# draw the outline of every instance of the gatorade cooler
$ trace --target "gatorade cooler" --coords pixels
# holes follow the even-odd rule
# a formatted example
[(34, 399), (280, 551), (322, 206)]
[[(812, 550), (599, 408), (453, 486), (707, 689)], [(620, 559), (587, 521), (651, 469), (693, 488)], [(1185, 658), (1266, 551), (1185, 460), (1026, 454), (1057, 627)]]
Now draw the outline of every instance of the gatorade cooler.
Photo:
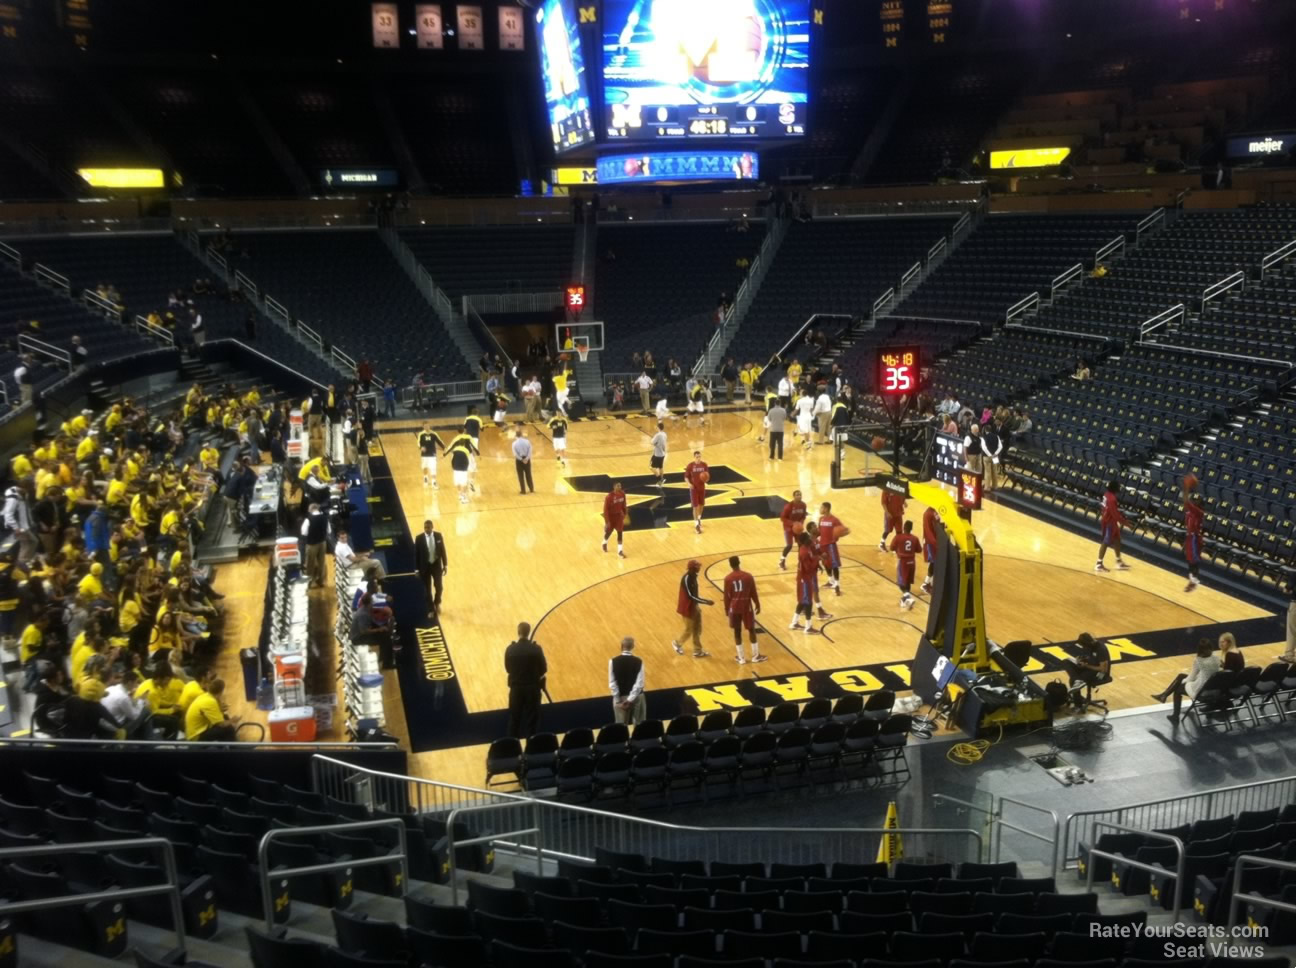
[(314, 710), (312, 706), (297, 706), (272, 710), (268, 715), (271, 741), (293, 743), (314, 742), (316, 734), (316, 726)]
[(274, 658), (277, 681), (286, 682), (295, 680), (299, 682), (303, 676), (305, 658), (303, 654), (295, 652), (283, 654), (275, 654)]
[(303, 461), (307, 458), (307, 440), (301, 436), (286, 442), (285, 449), (285, 454), (287, 458)]

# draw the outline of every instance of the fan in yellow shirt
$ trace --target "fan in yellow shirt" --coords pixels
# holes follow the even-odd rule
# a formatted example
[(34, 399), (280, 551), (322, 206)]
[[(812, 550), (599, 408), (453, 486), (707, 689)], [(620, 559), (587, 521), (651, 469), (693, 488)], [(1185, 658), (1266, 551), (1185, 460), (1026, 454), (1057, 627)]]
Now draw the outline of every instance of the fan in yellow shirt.
[(147, 529), (150, 523), (150, 502), (147, 495), (142, 492), (135, 495), (130, 506), (130, 515), (133, 521), (142, 529)]
[(44, 631), (48, 625), (48, 618), (44, 615), (37, 615), (34, 619), (22, 632), (19, 642), (21, 663), (25, 665), (37, 656), (42, 651), (44, 640)]
[(218, 678), (213, 680), (204, 692), (193, 699), (184, 714), (185, 732), (187, 740), (210, 739), (233, 739), (236, 720), (225, 716), (220, 700), (224, 690), (224, 681)]
[(126, 495), (128, 486), (125, 480), (118, 479), (114, 479), (109, 481), (106, 492), (105, 502), (109, 505), (119, 505), (125, 502)]
[(11, 469), (13, 480), (20, 480), (24, 479), (32, 474), (34, 469), (33, 464), (26, 454), (20, 452), (11, 459)]
[(105, 431), (111, 434), (117, 430), (123, 419), (122, 409), (120, 404), (114, 404), (105, 419), (104, 424)]
[(211, 471), (218, 471), (221, 459), (221, 452), (210, 443), (201, 450), (199, 455), (202, 467), (206, 470)]
[(96, 562), (91, 565), (87, 574), (78, 582), (77, 591), (79, 597), (87, 601), (104, 598), (105, 594), (101, 578), (103, 571), (103, 565)]
[(176, 678), (168, 665), (164, 663), (156, 667), (152, 678), (144, 681), (137, 689), (134, 697), (147, 699), (151, 710), (156, 715), (179, 717), (180, 713), (179, 701), (184, 685)]

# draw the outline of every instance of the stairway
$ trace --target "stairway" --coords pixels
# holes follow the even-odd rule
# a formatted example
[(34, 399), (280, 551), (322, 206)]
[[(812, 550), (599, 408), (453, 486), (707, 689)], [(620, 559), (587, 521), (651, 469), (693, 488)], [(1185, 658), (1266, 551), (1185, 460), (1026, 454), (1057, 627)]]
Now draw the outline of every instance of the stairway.
[(460, 352), (469, 369), (476, 373), (483, 348), (473, 333), (463, 313), (436, 283), (393, 226), (384, 226), (379, 229), (380, 236), (416, 288), (433, 310)]
[(713, 338), (699, 362), (693, 369), (694, 375), (716, 373), (720, 366), (749, 309), (759, 292), (761, 284), (773, 264), (787, 232), (791, 220), (783, 217), (770, 216), (767, 232), (756, 258), (750, 267), (746, 278), (738, 290), (728, 319)]

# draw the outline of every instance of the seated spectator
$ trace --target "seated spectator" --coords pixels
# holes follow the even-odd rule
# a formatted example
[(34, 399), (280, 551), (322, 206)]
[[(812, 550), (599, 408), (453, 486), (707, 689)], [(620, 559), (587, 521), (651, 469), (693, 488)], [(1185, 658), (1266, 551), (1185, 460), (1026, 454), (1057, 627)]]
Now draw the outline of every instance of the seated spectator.
[(1184, 697), (1195, 698), (1207, 681), (1221, 669), (1221, 661), (1215, 654), (1215, 650), (1207, 637), (1199, 640), (1196, 657), (1188, 674), (1179, 673), (1161, 694), (1152, 695), (1157, 702), (1162, 703), (1173, 697), (1173, 710), (1169, 718), (1173, 724), (1177, 724), (1181, 717), (1182, 703)]
[(148, 699), (135, 697), (140, 684), (140, 674), (132, 667), (114, 666), (110, 672), (106, 691), (100, 703), (118, 725), (125, 739), (147, 736), (151, 713)]
[(1091, 372), (1087, 364), (1084, 359), (1077, 359), (1076, 367), (1072, 375), (1073, 379), (1079, 381), (1085, 381), (1090, 380)]
[(363, 575), (365, 581), (373, 580), (381, 582), (387, 576), (381, 562), (372, 556), (372, 552), (354, 552), (349, 543), (349, 534), (345, 531), (338, 531), (334, 550), (335, 567)]
[(238, 717), (228, 717), (221, 704), (225, 685), (222, 679), (212, 678), (204, 691), (193, 699), (184, 714), (186, 740), (231, 741), (236, 738)]
[(1240, 651), (1234, 634), (1230, 632), (1224, 632), (1218, 639), (1221, 664), (1222, 670), (1236, 673), (1242, 671), (1245, 667), (1245, 659)]

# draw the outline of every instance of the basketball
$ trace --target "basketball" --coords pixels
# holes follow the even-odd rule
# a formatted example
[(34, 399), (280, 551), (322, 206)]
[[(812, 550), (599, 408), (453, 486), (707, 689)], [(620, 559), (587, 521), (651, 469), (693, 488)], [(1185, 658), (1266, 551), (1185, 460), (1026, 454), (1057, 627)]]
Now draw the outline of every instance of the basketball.
[(805, 524), (801, 521), (795, 521), (792, 526), (792, 533), (795, 535), (799, 535), (805, 531)]
[(571, 354), (565, 352), (560, 354), (559, 359), (563, 362), (569, 362), (571, 358)]
[(885, 446), (886, 442), (885, 438), (879, 435), (872, 437), (871, 446), (874, 451), (880, 451)]
[(1190, 491), (1195, 489), (1198, 483), (1198, 479), (1196, 475), (1190, 472), (1183, 477), (1183, 487), (1185, 491)]
[(703, 471), (699, 476), (699, 478), (704, 484), (709, 482), (710, 478), (710, 474), (709, 471)]

